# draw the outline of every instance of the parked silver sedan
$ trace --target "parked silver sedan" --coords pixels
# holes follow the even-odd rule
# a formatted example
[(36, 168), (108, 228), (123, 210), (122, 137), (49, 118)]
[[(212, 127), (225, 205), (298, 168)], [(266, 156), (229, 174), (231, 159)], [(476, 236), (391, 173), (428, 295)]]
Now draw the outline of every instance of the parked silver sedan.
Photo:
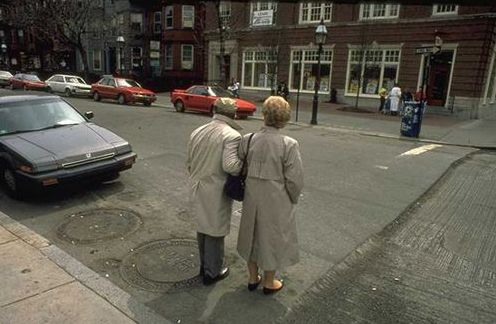
[(63, 93), (67, 96), (73, 96), (77, 95), (86, 96), (90, 96), (91, 86), (86, 83), (82, 77), (70, 75), (56, 74), (45, 81), (48, 86), (48, 91), (54, 93)]
[(121, 171), (131, 168), (136, 159), (136, 154), (132, 150), (129, 143), (114, 133), (89, 121), (94, 115), (90, 112), (81, 114), (67, 102), (58, 96), (45, 96), (23, 95), (0, 97), (0, 182), (11, 197), (20, 198), (38, 189), (69, 182), (78, 182), (89, 179), (94, 180), (107, 181), (116, 179)]

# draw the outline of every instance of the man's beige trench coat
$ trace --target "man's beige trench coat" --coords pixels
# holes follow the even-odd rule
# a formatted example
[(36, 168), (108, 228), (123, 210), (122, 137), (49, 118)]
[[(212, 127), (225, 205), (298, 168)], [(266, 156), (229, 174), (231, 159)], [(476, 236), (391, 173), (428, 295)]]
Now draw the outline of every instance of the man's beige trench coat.
[(235, 129), (242, 129), (234, 120), (219, 114), (215, 114), (211, 122), (198, 128), (192, 132), (188, 146), (187, 168), (190, 176), (190, 193), (191, 211), (197, 219), (197, 232), (216, 237), (223, 237), (229, 233), (233, 201), (224, 194), (223, 187), (228, 173), (236, 175), (241, 171), (242, 163), (238, 156), (238, 146), (241, 139), (240, 133)]
[[(299, 251), (297, 238), (295, 214), (295, 207), (303, 186), (303, 174), (301, 158), (297, 141), (287, 136), (280, 134), (278, 129), (265, 126), (252, 137), (247, 158), (248, 164), (248, 169), (241, 221), (239, 231), (237, 248), (239, 253), (245, 260), (257, 262), (259, 267), (264, 270), (277, 270), (299, 262)], [(239, 150), (241, 158), (245, 157), (249, 134), (243, 137)]]

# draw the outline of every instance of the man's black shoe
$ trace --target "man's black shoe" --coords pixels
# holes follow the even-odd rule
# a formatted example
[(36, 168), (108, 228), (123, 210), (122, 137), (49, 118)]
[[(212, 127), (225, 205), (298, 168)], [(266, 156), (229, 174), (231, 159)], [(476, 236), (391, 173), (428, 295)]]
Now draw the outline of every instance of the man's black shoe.
[(213, 278), (206, 274), (203, 277), (203, 284), (206, 285), (211, 285), (215, 283), (228, 277), (229, 273), (229, 269), (230, 268), (226, 267), (222, 269), (221, 268), (220, 274)]

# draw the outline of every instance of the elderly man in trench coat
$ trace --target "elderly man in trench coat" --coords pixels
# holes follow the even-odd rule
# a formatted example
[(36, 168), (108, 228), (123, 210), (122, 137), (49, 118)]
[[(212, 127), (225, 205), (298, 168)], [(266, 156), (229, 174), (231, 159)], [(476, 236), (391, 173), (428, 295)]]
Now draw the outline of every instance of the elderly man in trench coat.
[(235, 100), (228, 98), (218, 98), (214, 104), (214, 116), (211, 122), (196, 129), (192, 132), (188, 145), (187, 167), (190, 176), (192, 211), (197, 221), (197, 236), (201, 263), (200, 274), (203, 278), (203, 283), (207, 285), (212, 284), (227, 277), (229, 273), (229, 268), (223, 267), (224, 251), (224, 238), (229, 232), (233, 201), (224, 194), (223, 189), (228, 174), (238, 175), (241, 170), (242, 164), (237, 152), (241, 137), (238, 131), (241, 127), (234, 121), (236, 111)]

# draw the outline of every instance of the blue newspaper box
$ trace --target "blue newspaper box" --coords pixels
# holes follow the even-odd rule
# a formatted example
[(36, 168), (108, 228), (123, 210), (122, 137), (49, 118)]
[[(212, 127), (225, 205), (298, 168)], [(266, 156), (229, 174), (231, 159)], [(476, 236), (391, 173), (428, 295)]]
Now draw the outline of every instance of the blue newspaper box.
[(405, 101), (404, 104), (404, 108), (403, 115), (401, 121), (401, 127), (400, 129), (401, 135), (409, 137), (419, 137), (424, 109), (425, 103), (418, 101)]

